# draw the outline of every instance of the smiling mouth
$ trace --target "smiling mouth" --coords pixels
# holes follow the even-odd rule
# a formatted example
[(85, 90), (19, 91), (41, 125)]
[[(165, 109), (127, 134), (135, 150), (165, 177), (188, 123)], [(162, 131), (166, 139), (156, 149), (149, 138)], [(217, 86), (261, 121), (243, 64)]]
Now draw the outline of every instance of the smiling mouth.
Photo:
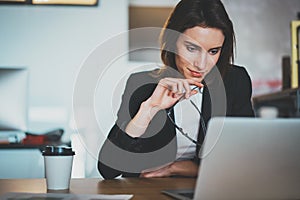
[(195, 71), (188, 68), (188, 69), (193, 77), (195, 77), (199, 78), (203, 77), (204, 73), (204, 72)]

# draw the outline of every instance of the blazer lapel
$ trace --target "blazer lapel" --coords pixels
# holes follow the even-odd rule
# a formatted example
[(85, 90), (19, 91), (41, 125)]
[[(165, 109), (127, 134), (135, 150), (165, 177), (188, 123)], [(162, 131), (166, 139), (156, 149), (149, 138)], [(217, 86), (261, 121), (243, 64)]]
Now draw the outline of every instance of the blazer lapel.
[[(205, 123), (206, 128), (207, 126), (207, 124), (211, 116), (211, 101), (209, 93), (207, 86), (205, 86), (203, 90), (202, 105), (201, 114), (203, 114), (199, 117), (202, 117)], [(197, 139), (198, 143), (202, 144), (204, 140), (205, 136), (205, 134), (203, 130), (202, 124), (199, 120), (199, 124), (198, 137)], [(196, 152), (196, 156), (200, 154), (199, 153), (201, 146), (197, 145)]]

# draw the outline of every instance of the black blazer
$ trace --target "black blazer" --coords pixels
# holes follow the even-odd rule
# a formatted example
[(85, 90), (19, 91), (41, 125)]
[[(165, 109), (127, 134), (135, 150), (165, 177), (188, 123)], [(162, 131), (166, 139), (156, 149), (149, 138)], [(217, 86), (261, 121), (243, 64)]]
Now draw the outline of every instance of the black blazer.
[[(163, 165), (174, 161), (176, 156), (177, 150), (176, 132), (174, 126), (166, 116), (166, 111), (161, 111), (156, 114), (141, 138), (133, 138), (126, 134), (124, 130), (127, 125), (137, 112), (142, 102), (149, 98), (152, 94), (159, 80), (165, 77), (171, 77), (178, 76), (168, 69), (158, 74), (158, 70), (153, 71), (143, 72), (132, 74), (127, 81), (121, 104), (118, 113), (118, 117), (116, 122), (110, 131), (107, 138), (102, 147), (99, 154), (98, 169), (102, 176), (107, 179), (114, 178), (119, 175), (126, 176), (139, 176), (141, 171), (150, 168)], [(228, 66), (227, 72), (220, 81), (209, 75), (214, 72), (209, 73), (205, 79), (205, 85), (202, 104), (202, 112), (204, 120), (207, 126), (209, 118), (216, 116), (238, 116), (247, 117), (254, 116), (251, 101), (252, 88), (250, 78), (244, 67), (232, 66)], [(198, 133), (198, 142), (202, 144), (203, 138), (203, 134)], [(198, 148), (196, 149), (194, 161), (199, 163), (198, 154)]]

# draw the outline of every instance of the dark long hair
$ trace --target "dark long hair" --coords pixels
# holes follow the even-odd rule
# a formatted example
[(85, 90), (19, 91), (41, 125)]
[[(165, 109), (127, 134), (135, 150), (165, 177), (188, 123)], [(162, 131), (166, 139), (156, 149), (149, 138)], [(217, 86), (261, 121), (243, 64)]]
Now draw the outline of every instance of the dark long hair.
[(234, 62), (234, 58), (235, 36), (232, 23), (224, 7), (223, 3), (219, 0), (181, 0), (174, 9), (165, 23), (163, 31), (162, 30), (160, 38), (161, 52), (161, 58), (164, 64), (177, 70), (177, 67), (175, 62), (176, 44), (178, 38), (181, 32), (182, 33), (187, 29), (192, 28), (196, 26), (215, 28), (220, 29), (224, 35), (225, 38), (221, 52), (220, 57), (217, 63), (219, 69), (222, 76), (224, 75), (227, 67), (226, 66)]

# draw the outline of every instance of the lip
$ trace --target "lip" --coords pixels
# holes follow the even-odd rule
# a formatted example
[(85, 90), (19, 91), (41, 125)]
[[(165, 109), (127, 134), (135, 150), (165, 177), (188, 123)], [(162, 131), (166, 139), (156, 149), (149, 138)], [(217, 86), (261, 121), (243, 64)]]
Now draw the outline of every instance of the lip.
[(203, 77), (204, 73), (204, 72), (195, 71), (188, 68), (187, 68), (193, 77), (195, 77), (199, 78)]

